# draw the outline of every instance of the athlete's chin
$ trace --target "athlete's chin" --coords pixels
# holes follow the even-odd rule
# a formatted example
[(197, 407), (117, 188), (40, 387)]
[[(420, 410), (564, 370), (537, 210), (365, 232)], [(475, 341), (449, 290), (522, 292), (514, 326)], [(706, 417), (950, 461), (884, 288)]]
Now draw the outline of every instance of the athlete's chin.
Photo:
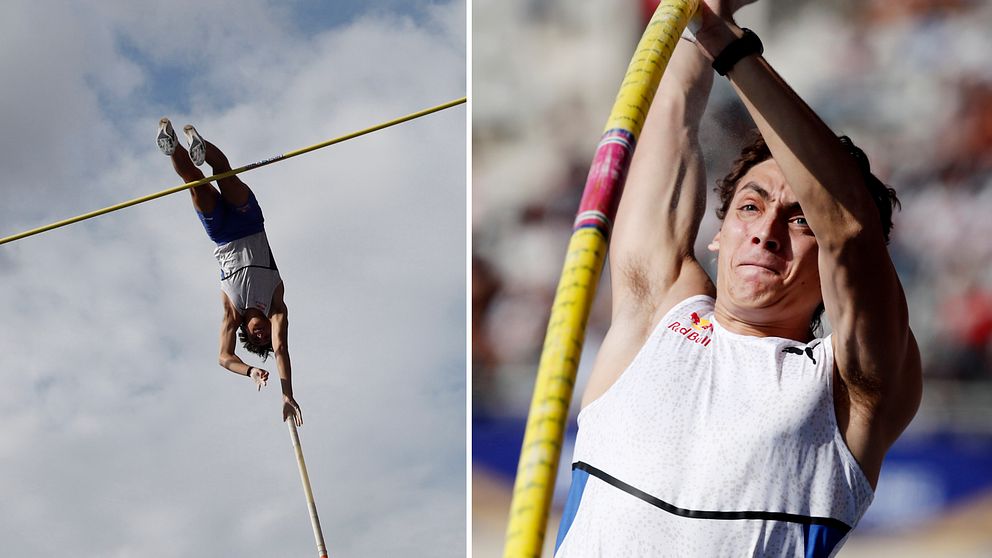
[(745, 281), (739, 283), (730, 289), (731, 299), (737, 308), (759, 310), (774, 307), (783, 299), (783, 286), (780, 281)]
[(760, 273), (753, 275), (749, 275), (740, 276), (733, 289), (742, 299), (752, 299), (758, 302), (768, 299), (776, 298), (783, 291), (784, 287), (783, 282), (779, 276), (771, 273)]

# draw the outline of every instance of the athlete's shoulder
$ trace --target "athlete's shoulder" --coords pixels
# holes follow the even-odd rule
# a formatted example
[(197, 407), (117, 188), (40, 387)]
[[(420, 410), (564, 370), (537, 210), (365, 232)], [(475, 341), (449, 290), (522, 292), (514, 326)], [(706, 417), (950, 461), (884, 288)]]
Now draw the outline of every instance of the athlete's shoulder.
[(672, 305), (658, 321), (656, 325), (660, 326), (673, 321), (686, 322), (697, 324), (704, 322), (707, 324), (711, 323), (715, 305), (715, 299), (708, 294), (694, 294), (687, 297), (683, 297)]
[(687, 341), (703, 347), (708, 347), (712, 341), (714, 333), (714, 323), (713, 318), (715, 299), (706, 294), (694, 295), (679, 302), (667, 313), (657, 325), (657, 329), (666, 333), (673, 332)]

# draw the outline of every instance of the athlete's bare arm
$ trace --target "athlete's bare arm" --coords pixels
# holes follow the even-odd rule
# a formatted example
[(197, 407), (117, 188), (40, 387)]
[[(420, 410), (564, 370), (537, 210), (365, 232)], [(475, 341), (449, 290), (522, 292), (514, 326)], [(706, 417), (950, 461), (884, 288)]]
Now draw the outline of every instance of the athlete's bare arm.
[(666, 69), (637, 144), (620, 203), (610, 245), (610, 266), (612, 286), (612, 323), (597, 356), (583, 399), (583, 406), (595, 400), (611, 386), (630, 363), (658, 320), (679, 301), (695, 294), (716, 294), (712, 283), (695, 258), (694, 245), (705, 207), (705, 173), (698, 138), (698, 130), (713, 80), (709, 64), (691, 43), (680, 40)]
[[(824, 303), (832, 328), (836, 368), (835, 397), (838, 419), (845, 440), (874, 486), (885, 453), (913, 417), (921, 399), (922, 385), (919, 352), (909, 326), (906, 298), (887, 250), (877, 211), (858, 165), (829, 128), (776, 73), (762, 57), (751, 55), (739, 61), (727, 75), (756, 123), (798, 200), (818, 244), (819, 271)], [(703, 27), (696, 35), (701, 48), (711, 58), (742, 33), (737, 26), (717, 16), (702, 3)]]
[(284, 301), (284, 283), (280, 283), (273, 294), (271, 311), (269, 317), (272, 329), (272, 343), (283, 395), (283, 420), (293, 417), (298, 427), (303, 425), (302, 413), (293, 396), (292, 375), (292, 370), (288, 344), (288, 310)]
[(240, 324), (240, 318), (233, 304), (223, 290), (221, 294), (223, 307), (223, 312), (220, 335), (219, 365), (234, 373), (247, 376), (249, 372), (253, 372), (252, 377), (259, 389), (267, 384), (268, 372), (261, 368), (251, 367), (242, 361), (235, 353), (237, 332)]

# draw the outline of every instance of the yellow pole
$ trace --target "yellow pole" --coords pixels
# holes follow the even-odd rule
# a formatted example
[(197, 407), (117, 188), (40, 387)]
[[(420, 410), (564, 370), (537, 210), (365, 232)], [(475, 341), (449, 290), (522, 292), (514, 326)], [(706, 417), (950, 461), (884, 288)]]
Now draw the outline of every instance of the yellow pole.
[(313, 531), (318, 553), (318, 558), (329, 558), (324, 541), (307, 470), (303, 455), (298, 433), (296, 426), (294, 417), (290, 417), (287, 421), (294, 449), (307, 503)]
[(698, 4), (698, 0), (662, 0), (643, 34), (629, 65), (590, 169), (553, 305), (540, 361), (514, 486), (503, 558), (540, 558), (553, 489), (588, 316), (606, 255), (610, 231), (633, 150), (662, 75), (683, 30)]
[(279, 155), (218, 174), (110, 206), (0, 239), (0, 245), (4, 244), (109, 213), (207, 183), (232, 176), (297, 156), (398, 124), (465, 103), (466, 97), (458, 99), (385, 122), (307, 147)]

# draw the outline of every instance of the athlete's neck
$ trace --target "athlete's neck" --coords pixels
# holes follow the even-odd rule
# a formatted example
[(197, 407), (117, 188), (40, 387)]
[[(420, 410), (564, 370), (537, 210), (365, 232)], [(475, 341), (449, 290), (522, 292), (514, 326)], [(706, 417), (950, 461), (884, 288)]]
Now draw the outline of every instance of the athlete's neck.
[(718, 324), (729, 331), (736, 334), (759, 337), (780, 337), (806, 343), (812, 339), (809, 327), (809, 320), (790, 320), (785, 318), (780, 314), (772, 314), (767, 310), (736, 311), (723, 304), (719, 298), (715, 302), (714, 313)]

